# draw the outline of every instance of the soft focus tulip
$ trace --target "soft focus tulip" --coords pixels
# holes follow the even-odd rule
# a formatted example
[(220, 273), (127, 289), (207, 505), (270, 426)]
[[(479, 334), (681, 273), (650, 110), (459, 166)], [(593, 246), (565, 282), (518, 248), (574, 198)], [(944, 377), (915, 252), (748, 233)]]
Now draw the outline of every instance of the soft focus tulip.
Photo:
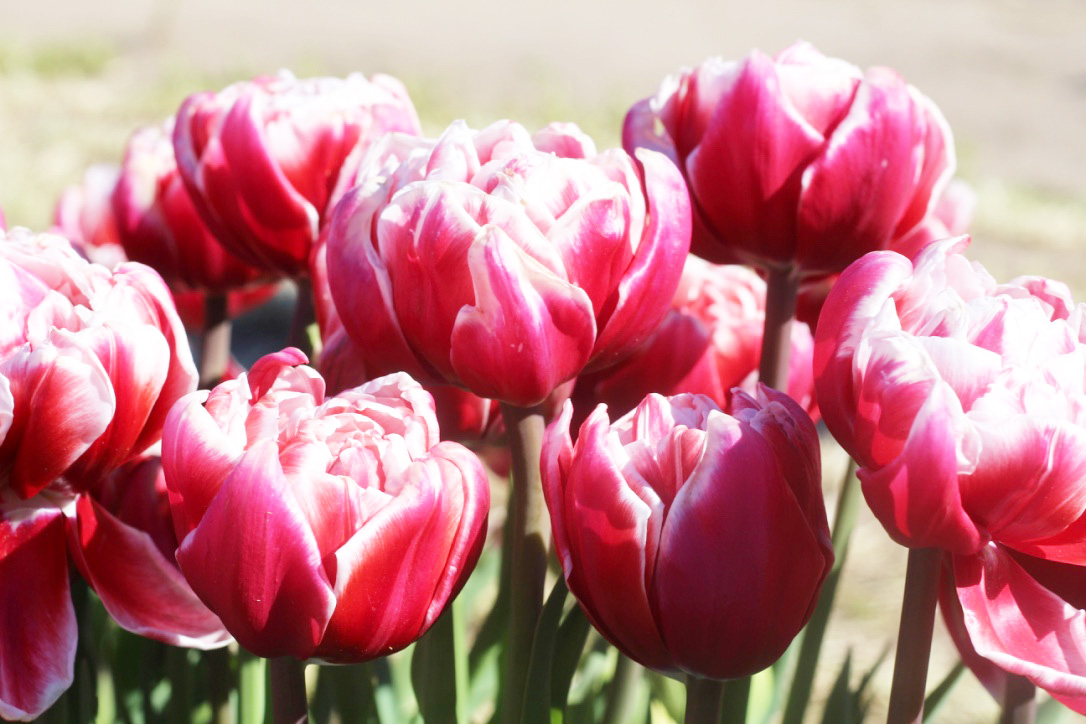
[(743, 677), (765, 668), (780, 656), (811, 615), (823, 580), (832, 566), (833, 555), (821, 490), (818, 436), (807, 414), (784, 394), (760, 385), (756, 398), (736, 390), (729, 415), (707, 398), (699, 395), (649, 396), (633, 411), (612, 424), (601, 405), (582, 426), (575, 446), (568, 430), (572, 406), (546, 431), (543, 455), (543, 483), (557, 551), (567, 583), (590, 620), (608, 640), (639, 663), (658, 670), (714, 678)]
[(249, 285), (267, 273), (246, 264), (225, 250), (208, 229), (198, 214), (177, 170), (172, 141), (173, 118), (161, 125), (144, 127), (133, 134), (127, 145), (119, 176), (112, 192), (112, 206), (117, 235), (129, 259), (153, 266), (173, 290), (201, 290), (224, 292)]
[[(5, 626), (0, 627), (0, 717), (33, 720), (71, 684), (77, 634), (70, 596), (64, 522), (82, 529), (83, 548), (73, 544), (73, 551), (93, 588), (103, 582), (102, 597), (124, 627), (177, 644), (220, 646), (206, 613), (175, 617), (185, 603), (157, 612), (140, 606), (139, 600), (161, 594), (162, 579), (131, 558), (122, 566), (97, 556), (102, 548), (141, 547), (141, 541), (105, 541), (92, 530), (92, 517), (102, 517), (99, 532), (120, 530), (86, 495), (101, 488), (113, 470), (159, 440), (166, 413), (177, 399), (195, 388), (196, 374), (182, 327), (164, 283), (153, 271), (139, 264), (122, 264), (112, 272), (79, 256), (64, 238), (18, 230), (0, 234), (0, 272), (6, 313), (0, 329), (0, 587)], [(122, 533), (127, 538), (139, 538), (143, 533)]]
[(456, 383), (478, 395), (525, 407), (535, 405), (587, 366), (598, 368), (617, 362), (644, 342), (665, 314), (689, 246), (689, 199), (677, 169), (661, 154), (642, 150), (635, 158), (618, 149), (596, 154), (591, 140), (570, 124), (554, 124), (531, 136), (517, 124), (505, 120), (475, 133), (460, 122), (451, 126), (437, 142), (388, 137), (363, 160), (357, 186), (337, 206), (328, 234), (328, 268), (332, 297), (347, 330), (376, 373), (402, 369), (427, 381)]
[(111, 269), (118, 264), (128, 260), (117, 233), (117, 228), (111, 204), (111, 196), (121, 172), (117, 165), (104, 163), (91, 166), (84, 173), (80, 183), (71, 185), (63, 191), (56, 204), (51, 232), (65, 237), (80, 249), (88, 259)]
[(695, 210), (692, 251), (712, 261), (749, 264), (807, 275), (836, 273), (866, 252), (887, 247), (922, 221), (952, 173), (955, 161), (950, 130), (936, 106), (889, 68), (872, 68), (865, 73), (849, 63), (825, 57), (807, 43), (797, 43), (771, 59), (757, 50), (738, 63), (714, 58), (665, 80), (656, 96), (633, 105), (626, 118), (622, 139), (627, 150), (645, 148), (663, 151), (679, 165), (688, 183)]
[(184, 575), (204, 603), (217, 614), (242, 646), (265, 657), (288, 655), (337, 662), (361, 661), (402, 649), (424, 633), (458, 592), (475, 564), (484, 539), (489, 502), (488, 480), (479, 459), (457, 443), (440, 442), (432, 397), (405, 374), (389, 375), (326, 399), (323, 381), (298, 350), (290, 349), (261, 358), (245, 376), (184, 398), (169, 415), (163, 440), (163, 461), (177, 536), (182, 541), (176, 558)]
[[(719, 407), (728, 408), (733, 387), (755, 393), (765, 315), (766, 283), (748, 267), (733, 265), (714, 265), (689, 255), (669, 313), (646, 344), (623, 362), (599, 372), (580, 376), (573, 399), (585, 415), (597, 403), (606, 403), (611, 416), (621, 416), (631, 410), (649, 393), (668, 395), (691, 393), (708, 395)], [(818, 416), (814, 401), (812, 364), (813, 338), (806, 324), (798, 323), (791, 327), (790, 373), (787, 393), (813, 416)]]
[(360, 73), (340, 78), (296, 79), (285, 71), (278, 75), (232, 85), (217, 93), (204, 92), (191, 95), (178, 110), (174, 142), (179, 171), (202, 216), (225, 247), (252, 264), (286, 276), (304, 276), (310, 250), (330, 209), (330, 197), (345, 161), (360, 154), (374, 139), (391, 130), (418, 135), (420, 122), (402, 84), (390, 76), (378, 75), (367, 81)]
[(1082, 595), (1086, 574), (1086, 320), (1086, 307), (1074, 304), (1064, 284), (1032, 276), (998, 285), (980, 266), (965, 259), (966, 237), (930, 243), (913, 262), (894, 252), (871, 253), (847, 269), (827, 299), (816, 334), (816, 389), (826, 425), (860, 465), (859, 475), (868, 504), (894, 540), (906, 546), (945, 548), (948, 568), (943, 599), (948, 618), (958, 620), (957, 639), (1006, 671), (1021, 674), (1082, 710), (1086, 695), (1086, 600)]

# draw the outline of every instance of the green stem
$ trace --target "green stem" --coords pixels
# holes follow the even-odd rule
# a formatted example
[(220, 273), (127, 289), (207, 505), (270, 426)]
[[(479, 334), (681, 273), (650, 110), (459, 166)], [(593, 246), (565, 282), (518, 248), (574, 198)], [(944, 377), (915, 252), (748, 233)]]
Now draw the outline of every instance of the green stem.
[(231, 323), (228, 315), (227, 298), (225, 294), (206, 293), (205, 302), (204, 328), (202, 333), (199, 376), (201, 389), (209, 389), (219, 384), (226, 373), (230, 361)]
[(289, 346), (298, 348), (308, 356), (312, 358), (313, 348), (308, 332), (308, 328), (315, 320), (315, 313), (311, 283), (308, 279), (303, 278), (296, 280), (296, 300), (287, 343)]
[(823, 585), (816, 608), (802, 635), (798, 659), (783, 718), (781, 724), (801, 724), (804, 718), (819, 659), (821, 647), (832, 609), (841, 573), (847, 554), (849, 543), (861, 500), (860, 487), (855, 476), (856, 464), (850, 459), (838, 497), (832, 536), (832, 542), (835, 554), (834, 564)]
[(262, 724), (265, 718), (266, 700), (266, 672), (267, 664), (266, 660), (242, 649), (239, 654), (239, 724)]
[(795, 313), (799, 279), (792, 269), (774, 269), (769, 270), (767, 285), (766, 310), (759, 371), (759, 380), (768, 386), (780, 390), (787, 390), (791, 341), (791, 326)]
[(513, 460), (512, 482), (513, 518), (505, 533), (511, 537), (510, 595), (510, 619), (502, 702), (503, 720), (511, 724), (518, 721), (526, 687), (535, 630), (542, 608), (546, 566), (546, 554), (550, 531), (541, 485), (540, 460), (544, 423), (542, 407), (524, 408), (502, 403), (502, 415), (510, 436)]
[(640, 696), (639, 685), (642, 679), (644, 671), (642, 667), (622, 653), (618, 651), (618, 661), (611, 681), (610, 690), (602, 724), (622, 724), (635, 720), (636, 711)]
[(1036, 717), (1036, 686), (1028, 679), (1018, 675), (1009, 675), (1002, 704), (1000, 724), (1033, 724)]
[(918, 724), (922, 723), (926, 680), (938, 593), (938, 584), (943, 555), (941, 550), (933, 548), (917, 548), (909, 551), (894, 673), (889, 705), (888, 724)]
[(297, 724), (301, 722), (308, 722), (308, 713), (304, 673), (305, 663), (289, 656), (269, 659), (268, 676), (273, 705), (273, 720), (275, 724)]
[(724, 686), (719, 718), (720, 724), (744, 724), (746, 720), (751, 684), (750, 676), (726, 681)]
[(724, 690), (724, 681), (700, 678), (689, 674), (686, 681), (687, 697), (684, 724), (717, 724)]
[(232, 667), (232, 656), (228, 646), (218, 649), (204, 652), (203, 656), (207, 664), (207, 677), (209, 700), (211, 708), (211, 724), (233, 724), (235, 719), (234, 712), (230, 699), (231, 692), (237, 685), (237, 679)]

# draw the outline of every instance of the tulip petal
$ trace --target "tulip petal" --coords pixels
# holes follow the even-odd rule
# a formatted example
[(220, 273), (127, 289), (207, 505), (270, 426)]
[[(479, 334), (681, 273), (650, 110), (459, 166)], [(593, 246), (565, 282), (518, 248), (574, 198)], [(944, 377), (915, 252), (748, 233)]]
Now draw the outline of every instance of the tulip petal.
[[(827, 559), (815, 531), (774, 459), (774, 448), (747, 424), (718, 412), (709, 414), (705, 451), (701, 461), (674, 499), (663, 528), (652, 593), (667, 646), (679, 668), (713, 678), (730, 678), (754, 674), (777, 659), (810, 615), (820, 586), (832, 563), (832, 555)], [(743, 541), (742, 552), (721, 544), (722, 540)]]
[(69, 522), (70, 550), (80, 571), (98, 595), (109, 614), (125, 629), (143, 636), (174, 645), (207, 650), (225, 646), (231, 639), (219, 620), (196, 596), (173, 561), (165, 558), (149, 535), (120, 521), (90, 497), (85, 494), (78, 499), (76, 517)]
[[(990, 543), (974, 556), (954, 556), (954, 578), (960, 603), (965, 612), (964, 623), (976, 652), (1009, 672), (1027, 677), (1038, 686), (1070, 703), (1083, 704), (1086, 697), (1086, 612), (1070, 605), (1037, 582), (1000, 547)], [(1081, 713), (1086, 713), (1086, 708), (1076, 708)]]
[(475, 394), (526, 407), (540, 403), (559, 385), (580, 372), (588, 358), (596, 332), (591, 303), (584, 291), (560, 279), (521, 251), (501, 228), (487, 224), (467, 254), (476, 303), (460, 310), (452, 333), (450, 360), (459, 380)]
[(71, 602), (65, 547), (63, 514), (57, 509), (7, 511), (0, 527), (0, 617), (4, 624), (0, 629), (0, 717), (11, 720), (32, 721), (51, 706), (72, 683), (77, 639), (77, 623)]
[(691, 211), (689, 197), (681, 174), (671, 161), (661, 154), (647, 150), (637, 150), (636, 155), (644, 174), (644, 187), (648, 210), (648, 222), (634, 256), (615, 292), (598, 318), (598, 336), (592, 352), (592, 361), (588, 369), (601, 369), (626, 357), (644, 343), (657, 327), (667, 312), (667, 306), (657, 302), (662, 297), (670, 297), (678, 286), (690, 246)]
[(243, 647), (265, 657), (291, 655), (302, 660), (312, 655), (323, 635), (336, 603), (313, 534), (292, 496), (278, 460), (275, 442), (267, 439), (250, 447), (222, 486), (197, 527), (185, 538), (177, 552), (177, 562), (199, 598), (215, 613)]
[(857, 473), (867, 502), (888, 533), (896, 542), (909, 547), (938, 547), (964, 554), (975, 553), (988, 538), (970, 518), (963, 508), (958, 482), (959, 462), (958, 446), (963, 433), (955, 422), (955, 407), (960, 415), (957, 399), (946, 384), (937, 383), (916, 415), (904, 446), (896, 459), (877, 469), (863, 468)]

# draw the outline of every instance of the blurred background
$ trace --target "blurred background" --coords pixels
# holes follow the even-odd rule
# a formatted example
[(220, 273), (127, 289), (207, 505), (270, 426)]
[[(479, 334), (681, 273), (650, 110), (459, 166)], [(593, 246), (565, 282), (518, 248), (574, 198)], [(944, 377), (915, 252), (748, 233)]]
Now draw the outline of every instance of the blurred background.
[[(978, 192), (971, 253), (999, 280), (1022, 274), (1043, 274), (1068, 282), (1078, 299), (1086, 299), (1086, 7), (1082, 0), (849, 0), (740, 2), (736, 0), (624, 0), (524, 2), (520, 0), (400, 0), (394, 4), (357, 0), (115, 0), (109, 3), (83, 3), (72, 0), (0, 0), (0, 204), (10, 224), (45, 230), (60, 190), (78, 181), (91, 163), (120, 161), (124, 143), (134, 128), (172, 115), (187, 94), (287, 67), (299, 76), (386, 72), (406, 83), (428, 134), (435, 135), (457, 117), (477, 127), (509, 117), (533, 129), (554, 120), (578, 122), (603, 148), (618, 145), (622, 116), (632, 103), (655, 92), (663, 77), (714, 55), (737, 59), (756, 47), (772, 55), (799, 38), (860, 66), (885, 65), (895, 68), (940, 106), (955, 134), (960, 175)], [(852, 545), (820, 680), (825, 693), (850, 651), (856, 681), (894, 644), (905, 556), (865, 511)], [(934, 719), (947, 722), (993, 721), (997, 706), (974, 682), (964, 680)], [(893, 655), (877, 670), (871, 719), (883, 716)], [(955, 658), (944, 636), (937, 643), (929, 681), (938, 682)], [(830, 495), (839, 482), (845, 459), (828, 452), (826, 485)]]

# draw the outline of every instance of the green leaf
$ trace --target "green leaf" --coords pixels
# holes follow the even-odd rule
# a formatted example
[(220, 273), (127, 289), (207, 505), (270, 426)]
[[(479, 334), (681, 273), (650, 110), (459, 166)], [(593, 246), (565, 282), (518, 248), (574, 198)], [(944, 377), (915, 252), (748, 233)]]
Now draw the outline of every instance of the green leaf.
[(958, 661), (942, 680), (928, 695), (925, 699), (924, 706), (924, 721), (929, 721), (934, 715), (940, 706), (944, 701), (946, 696), (961, 677), (966, 668), (963, 662)]
[(550, 706), (552, 723), (563, 721), (572, 682), (583, 653), (591, 629), (591, 625), (578, 604), (574, 605), (566, 615), (558, 629), (555, 640), (550, 680)]

